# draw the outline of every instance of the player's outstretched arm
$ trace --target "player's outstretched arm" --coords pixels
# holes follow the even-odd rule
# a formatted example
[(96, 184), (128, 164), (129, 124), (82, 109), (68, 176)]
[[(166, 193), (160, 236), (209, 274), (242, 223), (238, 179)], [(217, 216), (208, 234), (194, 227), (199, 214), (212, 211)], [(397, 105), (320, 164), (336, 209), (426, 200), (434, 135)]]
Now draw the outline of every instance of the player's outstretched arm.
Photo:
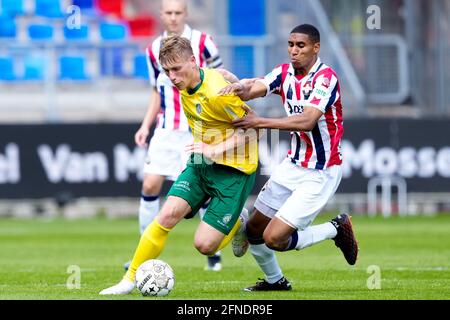
[(237, 147), (238, 149), (246, 144), (256, 142), (260, 137), (260, 130), (236, 130), (229, 138), (224, 141), (217, 144), (207, 144), (203, 142), (198, 142), (190, 144), (185, 147), (185, 151), (188, 153), (200, 153), (209, 158), (214, 160), (218, 158), (222, 159), (229, 151), (234, 151)]
[(237, 119), (232, 122), (235, 127), (246, 129), (253, 128), (260, 129), (267, 128), (291, 131), (311, 131), (315, 127), (320, 117), (324, 114), (319, 109), (312, 107), (305, 107), (302, 114), (281, 118), (266, 118), (257, 116), (253, 111), (245, 107), (247, 114), (244, 118)]
[(156, 117), (160, 110), (161, 104), (161, 98), (159, 93), (155, 87), (152, 87), (151, 95), (149, 105), (146, 113), (140, 127), (135, 134), (134, 138), (136, 145), (142, 147), (146, 147), (147, 143), (146, 143), (150, 130), (151, 125), (155, 122)]
[(234, 94), (240, 97), (243, 101), (247, 101), (256, 98), (265, 96), (267, 92), (267, 88), (262, 82), (258, 81), (257, 82), (258, 78), (253, 78), (249, 79), (243, 79), (238, 82), (229, 85), (219, 91), (219, 95), (229, 95)]

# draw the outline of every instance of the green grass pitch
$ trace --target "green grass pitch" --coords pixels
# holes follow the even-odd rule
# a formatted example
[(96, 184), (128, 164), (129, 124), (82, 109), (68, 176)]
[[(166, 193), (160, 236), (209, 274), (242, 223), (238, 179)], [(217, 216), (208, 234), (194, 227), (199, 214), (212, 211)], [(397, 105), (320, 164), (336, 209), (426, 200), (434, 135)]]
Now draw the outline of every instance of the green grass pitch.
[[(100, 290), (117, 282), (123, 274), (122, 264), (130, 259), (138, 242), (138, 228), (136, 219), (110, 219), (100, 218), (80, 220), (44, 219), (19, 220), (15, 219), (0, 219), (0, 299), (175, 299), (179, 300), (196, 299), (206, 300), (217, 299), (248, 300), (364, 299), (450, 299), (450, 214), (433, 217), (394, 217), (390, 218), (354, 216), (353, 222), (360, 246), (360, 255), (356, 266), (347, 265), (341, 253), (334, 245), (333, 241), (327, 241), (303, 250), (277, 254), (282, 269), (294, 288), (292, 292), (269, 292), (251, 293), (240, 291), (243, 287), (253, 284), (262, 274), (249, 252), (242, 258), (233, 257), (230, 246), (223, 249), (223, 270), (219, 272), (204, 272), (205, 257), (199, 254), (193, 246), (193, 235), (198, 219), (184, 220), (171, 233), (165, 250), (159, 258), (168, 262), (174, 269), (176, 276), (175, 288), (169, 296), (161, 298), (144, 298), (136, 290), (132, 295), (115, 297), (97, 295)], [(78, 266), (80, 270), (80, 289), (69, 289), (66, 283), (73, 284), (73, 275), (69, 266)], [(368, 283), (373, 284), (379, 274), (381, 289), (368, 289)], [(333, 216), (321, 215), (316, 219), (315, 224), (328, 220)], [(372, 272), (378, 268), (380, 273)]]

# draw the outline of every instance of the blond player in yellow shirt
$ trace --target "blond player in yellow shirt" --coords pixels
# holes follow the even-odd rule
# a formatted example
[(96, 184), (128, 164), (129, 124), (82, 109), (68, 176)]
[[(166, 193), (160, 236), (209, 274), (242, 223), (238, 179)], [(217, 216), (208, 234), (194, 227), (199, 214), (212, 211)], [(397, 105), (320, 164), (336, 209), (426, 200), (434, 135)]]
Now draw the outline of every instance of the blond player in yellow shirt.
[(195, 233), (194, 246), (200, 253), (210, 256), (227, 245), (233, 238), (233, 251), (236, 256), (242, 256), (248, 247), (248, 242), (245, 235), (245, 223), (248, 217), (243, 209), (245, 202), (253, 187), (258, 163), (258, 131), (237, 129), (232, 124), (233, 120), (244, 117), (249, 109), (241, 99), (234, 95), (222, 96), (217, 93), (229, 84), (217, 70), (198, 68), (189, 39), (178, 36), (170, 36), (163, 41), (159, 57), (161, 65), (173, 84), (180, 90), (183, 108), (193, 134), (194, 142), (186, 147), (186, 151), (191, 153), (186, 168), (179, 176), (170, 189), (167, 199), (154, 221), (144, 230), (129, 269), (121, 281), (116, 285), (101, 291), (100, 294), (130, 294), (135, 286), (135, 274), (138, 267), (146, 260), (157, 258), (164, 248), (169, 233), (179, 221), (195, 214), (204, 202), (211, 198), (209, 206)]

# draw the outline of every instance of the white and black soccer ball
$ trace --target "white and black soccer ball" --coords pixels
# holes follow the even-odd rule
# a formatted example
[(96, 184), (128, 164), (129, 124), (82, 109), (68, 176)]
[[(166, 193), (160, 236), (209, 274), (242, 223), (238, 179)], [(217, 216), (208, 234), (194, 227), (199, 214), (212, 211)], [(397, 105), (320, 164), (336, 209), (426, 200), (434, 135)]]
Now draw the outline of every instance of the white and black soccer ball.
[(175, 275), (170, 265), (163, 261), (155, 259), (151, 259), (146, 261), (139, 266), (136, 272), (136, 285), (139, 290), (143, 296), (157, 296), (159, 297), (168, 295), (172, 290), (174, 286), (175, 282)]

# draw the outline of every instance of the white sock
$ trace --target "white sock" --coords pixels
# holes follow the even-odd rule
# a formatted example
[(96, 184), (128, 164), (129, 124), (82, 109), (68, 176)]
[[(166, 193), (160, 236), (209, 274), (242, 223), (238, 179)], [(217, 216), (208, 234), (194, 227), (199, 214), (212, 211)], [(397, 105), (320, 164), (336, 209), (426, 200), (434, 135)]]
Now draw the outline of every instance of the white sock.
[(143, 194), (141, 197), (139, 211), (139, 220), (140, 232), (142, 235), (146, 228), (154, 219), (158, 213), (160, 205), (159, 196), (147, 196)]
[(305, 229), (297, 232), (298, 234), (298, 241), (295, 249), (300, 250), (320, 242), (327, 239), (332, 239), (337, 235), (337, 231), (331, 222), (327, 222), (322, 224), (308, 227)]
[(281, 279), (283, 276), (281, 269), (278, 264), (274, 251), (269, 248), (264, 244), (259, 244), (257, 245), (250, 245), (250, 249), (253, 256), (263, 272), (264, 272), (267, 282), (274, 283)]

